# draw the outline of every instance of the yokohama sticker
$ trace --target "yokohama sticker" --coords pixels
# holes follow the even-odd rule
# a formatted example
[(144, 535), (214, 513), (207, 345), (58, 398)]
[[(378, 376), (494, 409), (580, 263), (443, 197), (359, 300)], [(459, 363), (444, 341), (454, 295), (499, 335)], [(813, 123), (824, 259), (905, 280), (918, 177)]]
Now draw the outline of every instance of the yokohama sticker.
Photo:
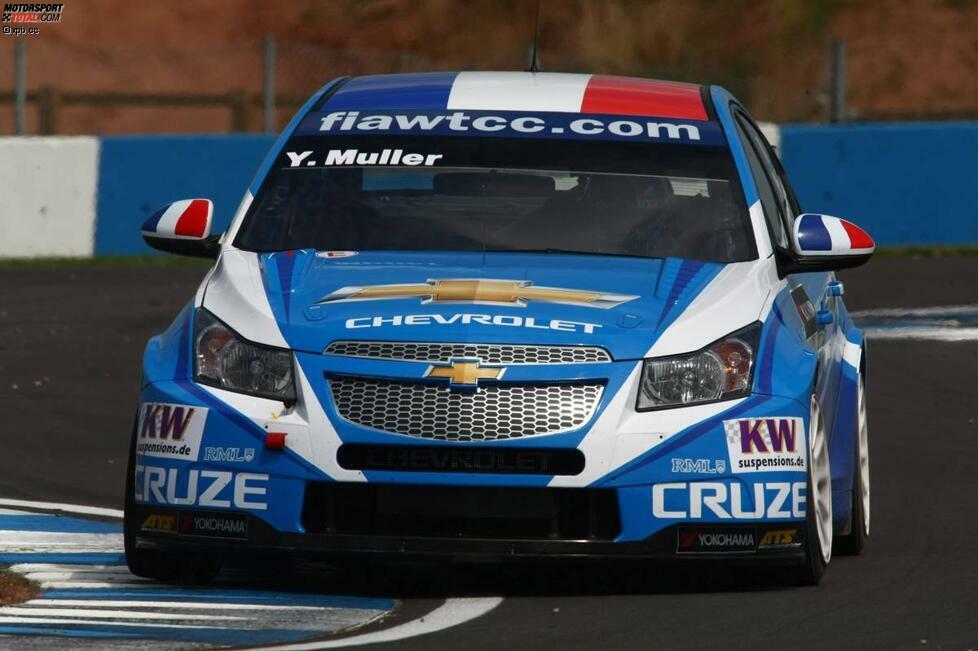
[(208, 408), (176, 404), (144, 403), (141, 409), (137, 430), (136, 453), (144, 456), (170, 458), (188, 461), (197, 461)]
[(185, 512), (180, 515), (180, 534), (185, 535), (247, 540), (248, 536), (247, 520), (244, 515), (230, 514), (224, 514), (209, 512)]
[(716, 529), (694, 528), (678, 528), (677, 533), (677, 553), (754, 552), (757, 546), (755, 528), (736, 528)]
[(805, 471), (807, 464), (807, 445), (803, 419), (790, 417), (770, 417), (730, 420), (724, 421), (725, 436), (730, 457), (732, 473), (748, 473), (770, 471)]

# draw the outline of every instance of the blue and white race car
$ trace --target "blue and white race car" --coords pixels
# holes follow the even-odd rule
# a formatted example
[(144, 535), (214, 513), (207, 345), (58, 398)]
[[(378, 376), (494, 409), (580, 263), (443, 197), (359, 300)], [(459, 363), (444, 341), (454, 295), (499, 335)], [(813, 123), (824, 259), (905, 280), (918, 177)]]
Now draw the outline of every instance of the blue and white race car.
[(835, 270), (864, 263), (875, 250), (871, 237), (847, 220), (802, 212), (778, 159), (745, 108), (723, 88), (639, 79), (558, 73), (464, 72), (370, 76), (332, 81), (310, 99), (277, 140), (224, 234), (211, 235), (213, 204), (204, 198), (175, 202), (152, 215), (143, 226), (144, 239), (156, 249), (217, 259), (195, 295), (168, 329), (147, 343), (128, 477), (125, 531), (127, 559), (134, 574), (161, 579), (205, 579), (217, 573), (224, 557), (266, 552), (324, 556), (487, 558), (589, 557), (747, 560), (781, 566), (799, 583), (818, 583), (834, 550), (858, 554), (869, 532), (869, 470), (865, 398), (866, 346), (844, 306)]

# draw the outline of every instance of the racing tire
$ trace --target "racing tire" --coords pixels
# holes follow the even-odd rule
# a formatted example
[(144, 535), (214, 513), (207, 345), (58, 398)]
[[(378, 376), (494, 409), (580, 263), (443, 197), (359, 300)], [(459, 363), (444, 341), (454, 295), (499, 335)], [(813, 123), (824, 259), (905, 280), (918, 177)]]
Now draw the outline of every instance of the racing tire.
[(178, 553), (136, 548), (136, 538), (141, 524), (135, 517), (135, 507), (134, 490), (136, 424), (134, 424), (127, 468), (126, 490), (124, 506), (124, 547), (127, 564), (131, 573), (137, 576), (165, 582), (196, 584), (208, 583), (218, 575), (222, 566), (222, 559), (216, 555), (200, 553)]
[(828, 442), (821, 410), (817, 400), (813, 395), (809, 425), (809, 469), (807, 475), (806, 520), (803, 564), (789, 569), (786, 574), (787, 582), (792, 585), (818, 585), (831, 559), (833, 547), (832, 497)]
[(841, 555), (860, 555), (870, 534), (870, 473), (868, 431), (866, 407), (864, 375), (860, 373), (857, 384), (856, 440), (854, 446), (854, 471), (850, 523), (848, 533), (836, 536), (834, 551)]

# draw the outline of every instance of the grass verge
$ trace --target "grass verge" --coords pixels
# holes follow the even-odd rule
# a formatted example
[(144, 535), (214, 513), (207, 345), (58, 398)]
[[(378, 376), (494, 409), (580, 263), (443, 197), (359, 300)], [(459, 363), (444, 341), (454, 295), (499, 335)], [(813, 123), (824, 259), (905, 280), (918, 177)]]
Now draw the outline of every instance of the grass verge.
[(0, 568), (0, 606), (4, 606), (22, 603), (40, 594), (40, 588), (36, 583), (17, 573), (12, 571), (8, 568)]
[(978, 256), (978, 245), (969, 245), (965, 246), (916, 246), (882, 247), (877, 250), (876, 255), (897, 257), (901, 256), (908, 257), (921, 257), (932, 258), (955, 257), (969, 257)]

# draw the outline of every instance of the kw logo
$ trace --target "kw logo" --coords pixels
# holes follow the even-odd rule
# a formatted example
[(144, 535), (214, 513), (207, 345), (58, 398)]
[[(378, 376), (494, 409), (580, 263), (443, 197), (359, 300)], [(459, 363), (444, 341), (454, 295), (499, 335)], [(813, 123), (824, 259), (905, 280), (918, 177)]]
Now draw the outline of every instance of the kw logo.
[(191, 407), (151, 403), (147, 403), (144, 407), (143, 418), (140, 433), (140, 438), (153, 438), (170, 439), (174, 441), (181, 441), (193, 417), (195, 409)]
[(807, 452), (803, 418), (794, 417), (766, 417), (764, 418), (750, 418), (724, 421), (724, 429), (733, 472), (805, 471), (807, 463)]
[(760, 542), (760, 546), (764, 547), (781, 546), (788, 546), (796, 544), (797, 529), (787, 529), (785, 530), (773, 530), (765, 532)]
[(482, 367), (479, 359), (470, 359), (468, 360), (453, 360), (447, 364), (440, 364), (429, 366), (423, 377), (441, 379), (447, 379), (450, 388), (467, 389), (474, 389), (478, 387), (479, 380), (497, 380), (501, 379), (506, 369), (501, 367)]
[(432, 280), (423, 283), (380, 285), (360, 287), (345, 287), (320, 299), (317, 304), (346, 301), (385, 300), (417, 297), (424, 303), (481, 303), (524, 307), (531, 301), (565, 304), (608, 309), (639, 298), (635, 295), (629, 295), (551, 287), (536, 287), (529, 281), (482, 279), (460, 279)]
[[(767, 419), (745, 419), (739, 421), (741, 452), (746, 453), (795, 452), (797, 448), (797, 419), (781, 418), (769, 418)], [(766, 434), (762, 436), (762, 431)]]

